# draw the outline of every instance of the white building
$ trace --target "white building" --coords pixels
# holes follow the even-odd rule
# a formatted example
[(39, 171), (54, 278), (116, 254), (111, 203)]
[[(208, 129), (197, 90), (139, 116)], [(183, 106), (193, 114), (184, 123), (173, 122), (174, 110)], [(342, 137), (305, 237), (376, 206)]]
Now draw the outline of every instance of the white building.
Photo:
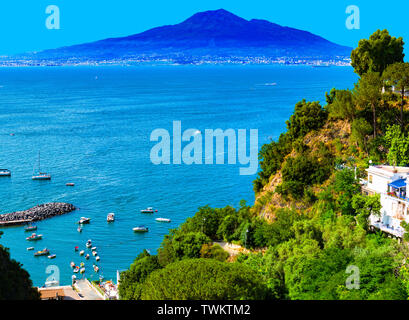
[(400, 225), (402, 221), (409, 222), (409, 200), (406, 193), (409, 182), (409, 167), (403, 167), (383, 166), (379, 166), (371, 166), (366, 170), (368, 173), (368, 180), (364, 182), (363, 191), (366, 195), (380, 194), (382, 208), (380, 217), (370, 216), (370, 223), (373, 228), (379, 229), (387, 233), (400, 238), (404, 235), (404, 230)]

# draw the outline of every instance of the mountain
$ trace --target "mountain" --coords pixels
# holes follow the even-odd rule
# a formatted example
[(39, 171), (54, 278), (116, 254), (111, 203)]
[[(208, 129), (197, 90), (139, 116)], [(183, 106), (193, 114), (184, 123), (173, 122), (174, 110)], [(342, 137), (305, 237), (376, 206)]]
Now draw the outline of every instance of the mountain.
[(352, 48), (339, 45), (331, 42), (321, 37), (308, 32), (278, 25), (265, 20), (252, 19), (246, 20), (223, 9), (220, 10), (201, 12), (176, 25), (170, 25), (154, 28), (141, 33), (125, 37), (105, 39), (100, 41), (44, 51), (24, 56), (27, 58), (41, 60), (76, 61), (143, 60), (149, 61), (158, 60), (168, 60), (178, 62), (195, 62), (203, 60), (220, 61), (262, 59), (270, 60), (281, 58), (289, 59), (344, 60), (349, 58)]

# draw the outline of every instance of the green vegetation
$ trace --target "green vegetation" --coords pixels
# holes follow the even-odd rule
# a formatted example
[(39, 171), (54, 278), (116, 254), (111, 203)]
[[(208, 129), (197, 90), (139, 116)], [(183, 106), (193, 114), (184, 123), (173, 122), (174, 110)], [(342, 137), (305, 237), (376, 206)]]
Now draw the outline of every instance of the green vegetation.
[(9, 250), (0, 245), (0, 300), (39, 300), (40, 296), (38, 290), (32, 287), (32, 282), (27, 271), (23, 269), (21, 264), (10, 258)]
[(264, 299), (268, 296), (268, 291), (260, 276), (250, 268), (244, 265), (224, 263), (210, 259), (190, 259), (170, 264), (161, 270), (153, 272), (146, 280), (143, 285), (141, 298), (148, 300), (198, 300), (202, 299), (209, 300), (223, 300)]
[[(120, 295), (122, 299), (277, 299), (382, 300), (386, 299), (407, 300), (409, 295), (408, 233), (402, 243), (370, 228), (367, 217), (381, 214), (380, 196), (362, 196), (359, 181), (371, 161), (393, 165), (409, 165), (409, 144), (407, 100), (404, 93), (409, 86), (408, 65), (403, 62), (403, 39), (389, 36), (388, 31), (377, 31), (367, 40), (362, 40), (352, 54), (352, 64), (360, 77), (353, 90), (332, 90), (325, 95), (327, 104), (323, 107), (317, 102), (302, 101), (296, 104), (294, 112), (287, 122), (287, 130), (277, 140), (262, 146), (259, 154), (261, 171), (254, 183), (256, 202), (252, 208), (242, 201), (239, 207), (212, 208), (208, 206), (200, 208), (195, 215), (165, 237), (156, 256), (143, 252), (121, 277)], [(218, 240), (241, 245), (248, 250), (231, 256), (218, 245)], [(359, 270), (359, 290), (347, 287), (347, 281), (351, 275), (348, 271), (350, 267)], [(402, 223), (403, 227), (409, 232), (409, 224)], [(398, 92), (391, 90), (393, 85)]]

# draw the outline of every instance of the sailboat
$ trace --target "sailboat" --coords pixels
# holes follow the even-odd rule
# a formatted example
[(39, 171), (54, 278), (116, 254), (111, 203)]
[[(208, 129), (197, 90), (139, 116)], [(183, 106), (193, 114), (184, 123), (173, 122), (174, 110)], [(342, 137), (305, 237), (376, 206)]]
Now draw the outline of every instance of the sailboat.
[(41, 172), (40, 161), (40, 153), (39, 151), (38, 158), (38, 173), (37, 175), (34, 171), (32, 178), (32, 180), (51, 180), (51, 175), (47, 174), (48, 173)]

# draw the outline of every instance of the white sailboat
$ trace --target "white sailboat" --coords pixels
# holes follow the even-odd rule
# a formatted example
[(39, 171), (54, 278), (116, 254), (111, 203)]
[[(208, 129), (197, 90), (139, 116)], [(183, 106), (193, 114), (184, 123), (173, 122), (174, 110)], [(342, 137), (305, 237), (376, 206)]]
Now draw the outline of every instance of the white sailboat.
[(51, 180), (51, 175), (47, 174), (48, 173), (41, 172), (40, 161), (40, 153), (39, 151), (38, 158), (38, 173), (33, 172), (32, 180)]

